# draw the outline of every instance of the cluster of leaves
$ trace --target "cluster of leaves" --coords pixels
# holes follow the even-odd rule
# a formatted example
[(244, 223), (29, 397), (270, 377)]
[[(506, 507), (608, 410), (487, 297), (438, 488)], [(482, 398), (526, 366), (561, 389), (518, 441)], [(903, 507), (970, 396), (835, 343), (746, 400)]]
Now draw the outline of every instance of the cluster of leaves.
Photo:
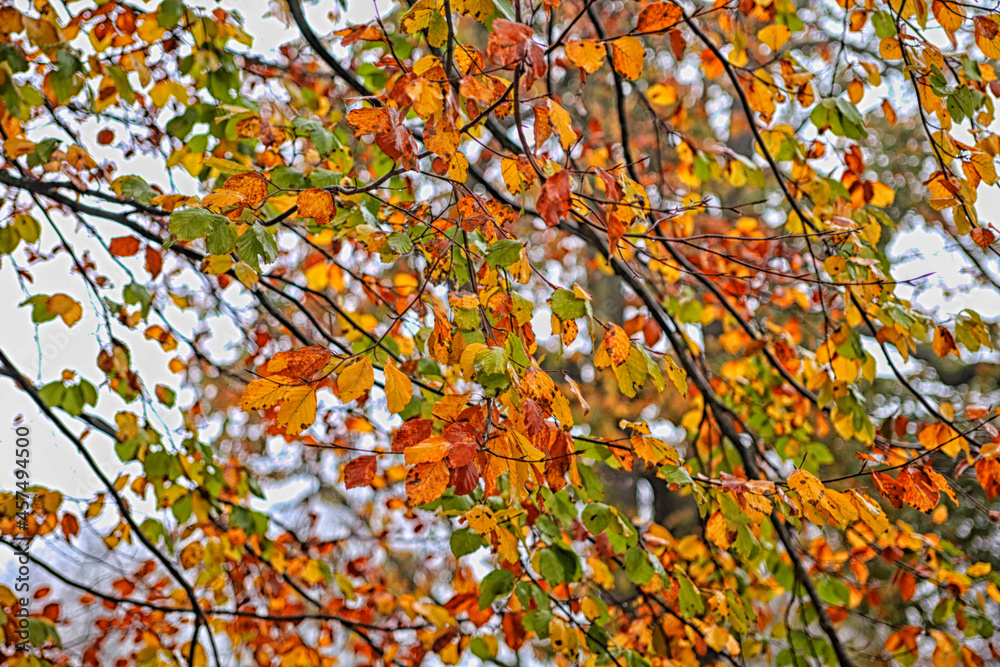
[[(236, 12), (195, 10), (173, 0), (142, 8), (117, 0), (82, 9), (39, 1), (0, 6), (0, 130), (3, 142), (2, 278), (20, 281), (27, 327), (90, 329), (91, 359), (35, 386), (2, 349), (0, 370), (56, 428), (103, 486), (83, 501), (26, 483), (0, 495), (0, 543), (60, 540), (115, 565), (114, 581), (31, 556), (60, 590), (60, 603), (32, 606), (26, 645), (17, 635), (24, 599), (0, 585), (3, 658), (13, 664), (334, 665), (346, 651), (357, 664), (545, 660), (561, 665), (860, 664), (871, 660), (973, 667), (1000, 658), (992, 638), (1000, 607), (995, 545), (963, 541), (959, 526), (1000, 520), (1000, 439), (991, 394), (916, 385), (895, 360), (968, 358), (994, 350), (991, 323), (968, 309), (943, 322), (913, 305), (886, 248), (909, 225), (937, 228), (988, 282), (996, 233), (976, 205), (996, 182), (999, 13), (949, 0), (791, 3), (787, 0), (616, 3), (573, 0), (418, 0), (320, 38), (298, 0), (273, 5), (292, 40), (273, 61), (259, 55)], [(316, 491), (281, 511), (266, 500), (291, 479), (307, 479)], [(655, 490), (651, 511), (615, 490), (640, 477)], [(85, 438), (110, 438), (120, 469), (105, 471)], [(152, 158), (162, 171), (127, 174), (137, 154)], [(35, 293), (53, 273), (64, 293)], [(147, 377), (166, 368), (172, 380), (150, 387)]]

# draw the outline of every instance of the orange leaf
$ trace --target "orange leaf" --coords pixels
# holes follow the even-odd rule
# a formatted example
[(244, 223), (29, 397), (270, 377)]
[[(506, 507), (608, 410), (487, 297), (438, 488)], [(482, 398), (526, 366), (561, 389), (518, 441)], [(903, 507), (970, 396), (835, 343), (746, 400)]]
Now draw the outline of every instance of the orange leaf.
[(597, 71), (603, 64), (607, 52), (604, 44), (595, 40), (569, 40), (565, 46), (565, 51), (568, 59), (573, 65), (582, 69), (589, 74)]
[(283, 351), (275, 354), (266, 366), (267, 373), (272, 374), (280, 373), (286, 376), (293, 377), (303, 381), (309, 380), (327, 364), (332, 356), (329, 350), (319, 346), (309, 346), (288, 351)]
[(313, 218), (317, 224), (324, 225), (329, 223), (336, 213), (334, 199), (330, 192), (320, 189), (306, 189), (297, 196), (297, 204), (300, 217)]
[(631, 342), (626, 332), (619, 325), (612, 324), (606, 331), (603, 344), (606, 349), (612, 364), (615, 366), (622, 366), (627, 360), (631, 350)]
[(140, 240), (136, 237), (132, 236), (114, 237), (109, 244), (109, 250), (110, 254), (120, 257), (125, 257), (134, 255), (138, 253), (140, 249)]
[(410, 465), (440, 461), (447, 456), (451, 448), (451, 443), (443, 437), (439, 436), (432, 436), (417, 444), (407, 448), (404, 452), (404, 461)]
[(408, 473), (405, 486), (410, 506), (418, 506), (428, 503), (438, 498), (447, 489), (450, 477), (449, 470), (445, 462), (441, 460), (436, 462), (422, 463), (415, 466)]
[(904, 488), (893, 478), (883, 473), (873, 472), (872, 478), (879, 493), (885, 498), (890, 501), (896, 509), (900, 509), (903, 504), (903, 498)]
[(653, 33), (662, 32), (676, 26), (683, 18), (683, 13), (680, 7), (675, 4), (661, 1), (652, 3), (643, 8), (638, 18), (636, 30), (641, 33)]
[(248, 205), (255, 208), (260, 206), (267, 199), (268, 181), (264, 176), (256, 172), (247, 172), (234, 175), (228, 178), (225, 182), (224, 188), (242, 194), (246, 199)]

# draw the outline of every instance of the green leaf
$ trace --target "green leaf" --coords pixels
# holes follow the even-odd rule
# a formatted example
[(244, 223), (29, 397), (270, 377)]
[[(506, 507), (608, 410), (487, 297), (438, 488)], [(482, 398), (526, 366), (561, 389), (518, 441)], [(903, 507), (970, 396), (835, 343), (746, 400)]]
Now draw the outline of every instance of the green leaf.
[(193, 512), (193, 500), (191, 494), (186, 494), (182, 496), (171, 505), (171, 510), (176, 520), (181, 524), (186, 523), (190, 518)]
[(490, 607), (497, 598), (507, 595), (513, 591), (515, 580), (513, 574), (507, 570), (499, 569), (491, 572), (485, 576), (480, 586), (479, 610), (484, 610)]
[(409, 236), (402, 232), (397, 231), (389, 235), (386, 240), (387, 243), (392, 250), (399, 254), (406, 254), (413, 250), (413, 244)]
[(588, 314), (588, 301), (577, 296), (572, 290), (560, 289), (554, 292), (549, 300), (552, 311), (562, 321), (573, 320), (584, 317)]
[(540, 552), (538, 559), (539, 571), (543, 578), (549, 583), (555, 585), (578, 581), (582, 575), (582, 567), (577, 554), (566, 546), (556, 543)]
[(161, 4), (157, 12), (157, 21), (160, 27), (168, 29), (175, 26), (183, 15), (185, 10), (184, 4), (182, 0), (164, 0)]
[(581, 518), (584, 525), (592, 534), (597, 535), (604, 531), (609, 524), (612, 518), (610, 508), (604, 503), (597, 502), (588, 504), (583, 510)]
[(237, 240), (236, 247), (239, 258), (258, 273), (261, 273), (259, 258), (263, 258), (266, 263), (272, 263), (277, 257), (278, 249), (275, 237), (260, 223), (255, 222)]
[(649, 554), (644, 548), (637, 546), (633, 546), (626, 551), (625, 558), (625, 562), (626, 572), (630, 580), (637, 585), (646, 585), (651, 581), (655, 573), (654, 569), (649, 561)]
[(123, 290), (123, 299), (126, 304), (131, 305), (140, 305), (143, 317), (146, 317), (151, 306), (152, 298), (144, 286), (134, 282), (130, 282)]
[(54, 381), (43, 386), (39, 391), (40, 397), (45, 401), (48, 406), (53, 408), (61, 406), (66, 389), (62, 381)]
[(684, 574), (678, 573), (675, 575), (679, 585), (678, 599), (681, 609), (681, 614), (688, 619), (699, 615), (703, 613), (705, 608), (701, 595), (688, 577)]
[(41, 226), (34, 218), (27, 214), (21, 214), (14, 216), (13, 226), (20, 238), (29, 243), (36, 243), (39, 239), (41, 230)]
[(487, 249), (486, 256), (486, 262), (489, 267), (495, 269), (502, 267), (508, 267), (518, 261), (520, 254), (522, 244), (515, 240), (505, 239), (496, 242)]
[(206, 237), (206, 247), (209, 252), (214, 255), (225, 255), (231, 252), (235, 248), (238, 236), (236, 225), (224, 218), (223, 221), (213, 221), (213, 227)]
[(457, 558), (473, 553), (482, 546), (482, 538), (473, 530), (469, 528), (462, 528), (454, 532), (451, 536), (450, 541), (450, 545), (453, 555)]
[(185, 242), (204, 237), (218, 225), (223, 225), (229, 222), (224, 216), (214, 214), (204, 208), (189, 208), (173, 212), (168, 220), (171, 233), (176, 236), (178, 240)]

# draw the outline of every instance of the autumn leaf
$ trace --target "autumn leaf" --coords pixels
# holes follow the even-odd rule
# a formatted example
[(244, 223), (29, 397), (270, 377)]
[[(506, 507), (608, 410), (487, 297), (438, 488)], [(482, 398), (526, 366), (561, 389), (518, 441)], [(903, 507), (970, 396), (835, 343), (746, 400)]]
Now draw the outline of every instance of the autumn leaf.
[(406, 478), (406, 492), (411, 506), (423, 505), (439, 498), (447, 488), (450, 475), (447, 466), (444, 461), (440, 460), (435, 462), (421, 463), (411, 468)]
[(81, 320), (83, 313), (82, 306), (72, 298), (65, 294), (54, 294), (46, 299), (45, 304), (45, 308), (52, 314), (60, 317), (67, 326), (71, 327)]
[(256, 172), (248, 172), (233, 175), (225, 181), (225, 189), (238, 193), (244, 196), (247, 204), (255, 208), (260, 206), (267, 199), (268, 181), (264, 176)]
[(407, 464), (412, 465), (424, 463), (431, 463), (440, 461), (446, 457), (451, 448), (451, 443), (445, 438), (438, 436), (432, 436), (421, 442), (409, 447), (404, 450), (404, 459)]
[(683, 12), (679, 6), (670, 2), (662, 2), (658, 1), (646, 5), (638, 16), (636, 31), (640, 33), (647, 34), (662, 32), (676, 26), (683, 18)]
[(574, 66), (578, 67), (591, 74), (600, 69), (603, 64), (607, 51), (605, 46), (600, 42), (593, 40), (571, 40), (566, 43), (565, 49), (567, 57)]
[(334, 201), (332, 195), (324, 190), (312, 188), (300, 192), (296, 202), (300, 217), (313, 218), (316, 223), (322, 225), (329, 224), (336, 212)]
[(386, 378), (386, 384), (385, 388), (388, 402), (389, 413), (396, 414), (402, 411), (410, 401), (413, 395), (413, 386), (411, 380), (397, 368), (393, 362), (389, 361), (386, 365), (384, 370)]
[(757, 34), (758, 39), (764, 44), (773, 52), (777, 52), (788, 40), (790, 36), (790, 31), (787, 26), (774, 24), (762, 28)]
[(353, 459), (346, 464), (343, 470), (345, 485), (347, 489), (370, 486), (377, 468), (377, 458), (372, 455), (365, 455)]
[(367, 357), (363, 357), (348, 366), (340, 372), (337, 378), (337, 386), (340, 399), (345, 403), (355, 400), (365, 395), (372, 387), (374, 383), (374, 372), (371, 360)]
[(561, 170), (547, 180), (542, 188), (537, 205), (539, 213), (548, 226), (556, 226), (566, 217), (570, 209), (571, 183), (568, 170)]
[(633, 80), (638, 79), (641, 75), (645, 58), (645, 49), (641, 41), (635, 37), (625, 36), (611, 42), (612, 62), (616, 72), (627, 79)]
[(133, 236), (126, 236), (112, 238), (108, 246), (110, 254), (121, 257), (125, 257), (132, 256), (138, 253), (140, 249), (140, 240)]

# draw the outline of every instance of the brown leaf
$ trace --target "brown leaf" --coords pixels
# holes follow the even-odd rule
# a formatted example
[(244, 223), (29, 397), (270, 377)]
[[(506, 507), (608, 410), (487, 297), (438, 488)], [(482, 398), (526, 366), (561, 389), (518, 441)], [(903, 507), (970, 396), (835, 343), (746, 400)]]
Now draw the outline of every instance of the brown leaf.
[(987, 228), (977, 227), (971, 231), (971, 237), (976, 244), (982, 248), (986, 249), (995, 241), (996, 237), (993, 231)]
[(267, 198), (268, 182), (264, 176), (256, 172), (247, 172), (234, 175), (230, 177), (226, 180), (224, 185), (225, 189), (238, 192), (244, 196), (248, 205), (255, 208), (259, 207)]
[(369, 486), (373, 480), (377, 467), (377, 461), (375, 455), (367, 455), (358, 457), (350, 461), (345, 465), (343, 470), (346, 488), (353, 488)]
[(873, 472), (872, 478), (879, 493), (885, 498), (890, 501), (897, 510), (903, 507), (903, 496), (905, 489), (893, 478), (883, 473)]
[(155, 279), (160, 273), (162, 269), (162, 257), (161, 253), (151, 247), (147, 246), (145, 252), (145, 268), (150, 273), (151, 277)]
[(431, 419), (415, 418), (405, 422), (395, 434), (392, 441), (391, 451), (395, 453), (401, 453), (407, 448), (431, 436), (433, 423)]
[(111, 255), (122, 257), (132, 256), (138, 253), (140, 249), (140, 241), (137, 237), (131, 236), (115, 237), (110, 241), (108, 249)]

